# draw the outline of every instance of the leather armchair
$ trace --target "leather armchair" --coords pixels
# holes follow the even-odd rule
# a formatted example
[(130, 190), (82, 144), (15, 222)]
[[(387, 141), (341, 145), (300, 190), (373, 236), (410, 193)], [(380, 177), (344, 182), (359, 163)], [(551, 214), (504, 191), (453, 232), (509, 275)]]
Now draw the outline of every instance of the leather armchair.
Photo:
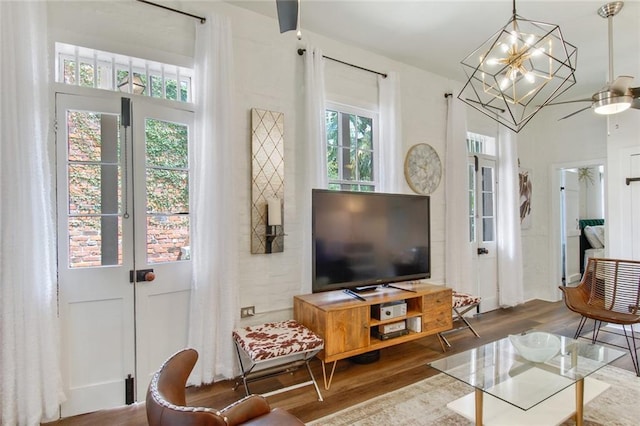
[(185, 349), (171, 356), (154, 375), (147, 391), (146, 402), (147, 419), (150, 426), (160, 426), (239, 425), (243, 424), (252, 425), (305, 425), (299, 419), (284, 410), (276, 408), (272, 410), (266, 399), (258, 395), (250, 395), (225, 408), (218, 410), (212, 408), (187, 406), (185, 392), (186, 382), (198, 358), (198, 353), (193, 349)]

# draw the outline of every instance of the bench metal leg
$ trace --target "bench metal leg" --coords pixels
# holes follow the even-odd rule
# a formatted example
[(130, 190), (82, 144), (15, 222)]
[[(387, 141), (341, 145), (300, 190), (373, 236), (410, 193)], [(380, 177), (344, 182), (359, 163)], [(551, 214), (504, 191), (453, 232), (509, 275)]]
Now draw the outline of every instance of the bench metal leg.
[(632, 323), (630, 326), (631, 330), (630, 337), (627, 333), (626, 326), (623, 326), (624, 335), (627, 342), (628, 347), (633, 365), (637, 376), (640, 377), (640, 367), (638, 357), (638, 349)]

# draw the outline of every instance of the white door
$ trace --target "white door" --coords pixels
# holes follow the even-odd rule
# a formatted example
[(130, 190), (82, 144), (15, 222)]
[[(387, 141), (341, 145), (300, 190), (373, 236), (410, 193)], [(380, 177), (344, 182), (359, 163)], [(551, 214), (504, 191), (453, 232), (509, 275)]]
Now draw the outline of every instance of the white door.
[[(151, 106), (154, 101), (136, 97), (135, 113), (130, 122), (123, 118), (121, 98), (114, 94), (105, 94), (95, 97), (58, 94), (56, 98), (59, 304), (62, 345), (63, 381), (67, 399), (60, 409), (63, 417), (121, 405), (144, 399), (149, 375), (168, 356), (186, 344), (190, 274), (189, 258), (188, 171), (188, 151), (192, 114), (171, 108)], [(143, 273), (147, 269), (154, 269), (155, 281), (142, 281), (152, 277)]]
[(136, 284), (136, 353), (137, 389), (138, 401), (143, 400), (152, 375), (168, 356), (187, 346), (191, 274), (189, 236), (189, 173), (188, 148), (193, 116), (191, 112), (160, 107), (138, 102), (135, 106), (133, 123), (134, 159), (135, 226), (136, 232), (135, 263), (137, 271), (153, 270), (156, 276), (153, 281), (141, 281)]
[(563, 170), (561, 192), (562, 200), (561, 204), (562, 224), (563, 258), (563, 284), (567, 285), (575, 283), (580, 280), (580, 245), (579, 214), (579, 181), (577, 171)]
[(474, 257), (472, 263), (472, 277), (476, 278), (477, 293), (482, 299), (480, 306), (480, 312), (487, 312), (499, 308), (497, 276), (496, 234), (497, 230), (496, 199), (496, 163), (494, 159), (478, 155), (470, 158), (469, 171), (470, 219), (470, 238), (472, 242)]

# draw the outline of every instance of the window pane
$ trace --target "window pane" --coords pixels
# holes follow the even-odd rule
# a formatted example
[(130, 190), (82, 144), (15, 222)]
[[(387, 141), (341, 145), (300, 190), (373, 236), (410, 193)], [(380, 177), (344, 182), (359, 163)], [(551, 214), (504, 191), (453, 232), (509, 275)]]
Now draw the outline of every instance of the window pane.
[(491, 168), (486, 167), (482, 167), (482, 190), (485, 191), (492, 191), (493, 189), (493, 169)]
[(163, 88), (162, 81), (161, 77), (156, 75), (152, 75), (148, 78), (150, 78), (151, 93), (151, 97), (164, 98)]
[(189, 82), (184, 80), (180, 82), (180, 100), (184, 102), (188, 102), (188, 96)]
[(189, 211), (188, 200), (188, 172), (162, 169), (147, 169), (147, 213), (184, 213)]
[(338, 143), (338, 113), (334, 111), (327, 110), (325, 114), (326, 119), (326, 123), (327, 143), (328, 147), (336, 146)]
[(482, 198), (483, 206), (482, 204), (483, 212), (483, 216), (492, 216), (494, 215), (493, 200), (493, 193), (487, 192), (482, 194)]
[(354, 155), (356, 153), (348, 148), (342, 148), (340, 152), (341, 152), (341, 168), (342, 180), (351, 180), (353, 179), (352, 175), (353, 167), (354, 162), (352, 156), (352, 151)]
[(146, 119), (146, 141), (147, 165), (175, 168), (186, 168), (188, 165), (188, 126), (154, 119)]
[(189, 216), (179, 215), (151, 215), (147, 217), (147, 263), (154, 263), (171, 262), (190, 259), (190, 221)]
[(70, 217), (68, 222), (69, 248), (69, 267), (73, 268), (118, 265), (122, 264), (122, 253), (121, 249), (122, 233), (122, 225), (120, 216), (86, 217)]
[(120, 187), (120, 177), (119, 166), (114, 164), (108, 165), (98, 165), (76, 164), (68, 167), (69, 191), (69, 214), (117, 214), (119, 211)]
[(363, 149), (372, 150), (372, 119), (365, 117), (361, 117), (357, 116), (357, 145), (359, 149)]
[(80, 86), (89, 87), (94, 87), (94, 68), (92, 64), (86, 63), (81, 62), (80, 67), (79, 73), (80, 81)]
[(358, 158), (358, 171), (359, 175), (357, 179), (361, 181), (373, 181), (373, 155), (372, 151), (360, 151)]
[(336, 183), (329, 183), (328, 185), (328, 189), (333, 190), (339, 190), (341, 189), (341, 185)]
[(146, 119), (145, 124), (147, 170), (146, 175), (147, 204), (146, 209), (149, 214), (147, 218), (147, 259), (149, 263), (170, 262), (190, 259), (189, 238), (190, 233), (189, 208), (188, 136), (188, 126), (154, 119)]
[(353, 115), (349, 115), (348, 118), (349, 118), (348, 123), (349, 121), (349, 140), (348, 142), (350, 147), (354, 150), (357, 148), (357, 139), (358, 135), (357, 122), (357, 116)]
[(178, 94), (177, 81), (174, 79), (165, 79), (165, 81), (166, 99), (177, 100), (178, 98)]
[(476, 232), (475, 227), (475, 219), (474, 217), (470, 217), (469, 222), (470, 236), (469, 240), (470, 242), (474, 242), (475, 240), (475, 236)]
[(75, 69), (75, 61), (68, 59), (64, 59), (63, 63), (64, 65), (64, 83), (67, 84), (75, 84), (76, 82)]
[(333, 146), (328, 148), (327, 155), (327, 170), (329, 179), (339, 179), (338, 166), (338, 148)]
[(68, 151), (68, 161), (92, 161), (96, 162), (100, 161), (102, 155), (101, 150), (101, 130), (101, 114), (89, 112), (69, 111), (67, 115)]
[(129, 91), (128, 87), (126, 83), (127, 82), (129, 77), (129, 73), (128, 70), (121, 69), (117, 69), (116, 72), (116, 78), (118, 90), (121, 91), (127, 92)]
[(103, 89), (112, 90), (114, 86), (112, 80), (112, 64), (108, 62), (98, 62), (97, 78), (96, 87)]
[(483, 218), (483, 242), (487, 242), (494, 241), (494, 223), (493, 218)]

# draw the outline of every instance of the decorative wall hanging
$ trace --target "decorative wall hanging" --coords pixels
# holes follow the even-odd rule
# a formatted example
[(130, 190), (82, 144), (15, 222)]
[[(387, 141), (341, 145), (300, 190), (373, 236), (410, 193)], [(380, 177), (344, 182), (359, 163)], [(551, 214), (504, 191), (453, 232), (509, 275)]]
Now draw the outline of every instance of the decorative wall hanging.
[(404, 170), (406, 181), (415, 193), (429, 195), (435, 191), (439, 185), (441, 179), (442, 167), (440, 159), (434, 148), (428, 144), (424, 143), (420, 143), (411, 147), (408, 152), (405, 159)]
[(284, 113), (258, 109), (251, 109), (252, 133), (252, 193), (251, 216), (251, 250), (252, 254), (282, 252), (284, 248), (283, 215), (284, 185)]
[(531, 169), (525, 168), (519, 168), (519, 212), (521, 227), (521, 229), (529, 229), (531, 226), (531, 212), (532, 190), (532, 173)]

